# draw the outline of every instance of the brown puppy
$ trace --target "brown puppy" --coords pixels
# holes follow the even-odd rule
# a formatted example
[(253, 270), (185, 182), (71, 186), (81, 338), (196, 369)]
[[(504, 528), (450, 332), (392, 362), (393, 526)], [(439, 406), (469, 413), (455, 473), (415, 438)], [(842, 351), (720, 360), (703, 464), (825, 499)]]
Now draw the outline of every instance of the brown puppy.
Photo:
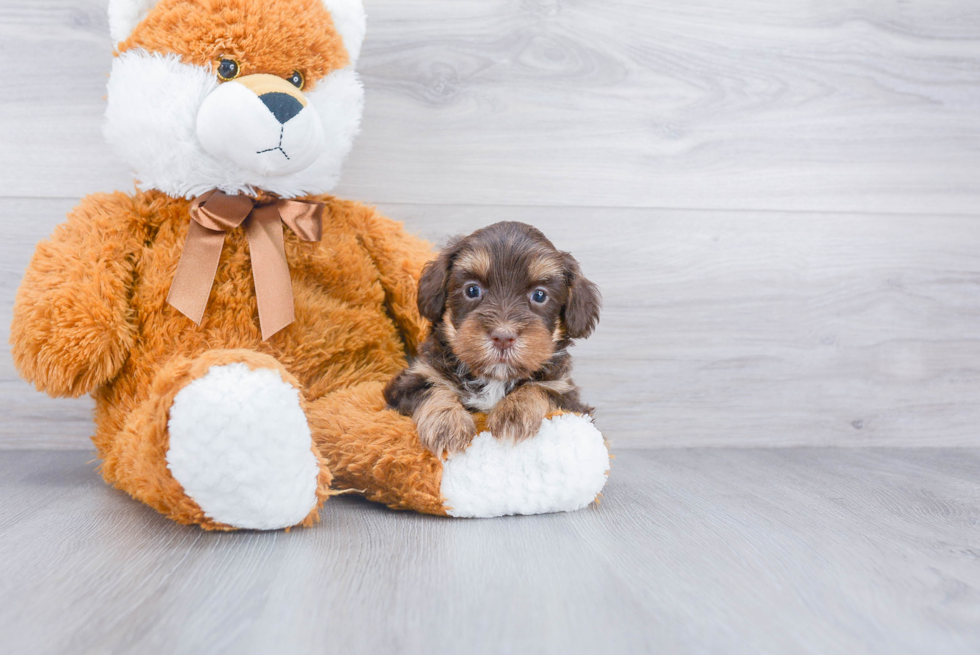
[(570, 378), (572, 360), (566, 351), (573, 339), (588, 338), (598, 322), (601, 300), (597, 287), (583, 276), (576, 260), (568, 253), (558, 251), (540, 231), (524, 223), (500, 222), (453, 241), (424, 269), (419, 284), (418, 302), (420, 313), (434, 325), (416, 360), (388, 384), (384, 392), (387, 403), (402, 414), (413, 417), (421, 443), (438, 455), (463, 451), (477, 432), (470, 411), (488, 412), (487, 427), (495, 437), (517, 442), (535, 435), (548, 412), (558, 409), (591, 414), (592, 409), (580, 402), (578, 389)]

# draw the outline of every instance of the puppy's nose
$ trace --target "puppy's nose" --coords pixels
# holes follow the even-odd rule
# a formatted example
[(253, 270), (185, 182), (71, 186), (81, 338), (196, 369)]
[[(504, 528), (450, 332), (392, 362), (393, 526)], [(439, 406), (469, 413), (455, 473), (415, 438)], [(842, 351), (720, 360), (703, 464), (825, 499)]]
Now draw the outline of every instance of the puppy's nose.
[(263, 103), (281, 124), (284, 124), (297, 115), (303, 109), (303, 105), (294, 97), (286, 93), (278, 92), (271, 92), (260, 95), (260, 99)]
[(492, 341), (497, 348), (501, 350), (507, 350), (513, 346), (516, 340), (517, 336), (513, 331), (501, 329), (494, 329), (490, 335)]

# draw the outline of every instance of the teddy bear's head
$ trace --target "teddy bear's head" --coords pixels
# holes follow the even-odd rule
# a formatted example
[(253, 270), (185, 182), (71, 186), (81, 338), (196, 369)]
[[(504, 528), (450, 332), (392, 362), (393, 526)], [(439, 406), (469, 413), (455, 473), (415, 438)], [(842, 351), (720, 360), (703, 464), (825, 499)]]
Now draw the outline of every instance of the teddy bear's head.
[(342, 161), (349, 152), (361, 118), (364, 93), (354, 69), (366, 28), (362, 0), (110, 0), (108, 22), (118, 52), (110, 76), (104, 134), (114, 149), (135, 171), (140, 189), (156, 189), (175, 197), (193, 197), (216, 188), (228, 193), (254, 193), (259, 190), (287, 197), (329, 192), (337, 182)]

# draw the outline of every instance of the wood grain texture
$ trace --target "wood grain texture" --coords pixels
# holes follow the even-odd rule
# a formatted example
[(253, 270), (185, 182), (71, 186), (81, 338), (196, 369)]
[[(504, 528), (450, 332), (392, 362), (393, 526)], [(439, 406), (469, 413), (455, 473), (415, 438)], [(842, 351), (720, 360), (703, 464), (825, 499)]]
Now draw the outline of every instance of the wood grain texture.
[[(980, 256), (980, 221), (971, 218), (703, 212), (657, 210), (383, 205), (381, 211), (406, 223), (409, 230), (437, 242), (501, 219), (536, 223), (561, 248), (571, 251), (604, 293), (605, 308), (597, 335), (575, 347), (576, 377), (586, 400), (596, 406), (599, 425), (616, 446), (835, 445), (980, 445)], [(9, 239), (0, 245), (0, 413), (8, 418), (0, 426), (0, 448), (85, 448), (90, 431), (89, 401), (54, 401), (35, 392), (17, 378), (6, 346), (13, 295), (34, 243), (48, 234), (72, 204), (61, 200), (0, 200), (0, 212), (9, 217)]]
[(174, 524), (99, 482), (84, 452), (0, 452), (0, 648), (6, 653), (257, 653), (280, 652), (390, 653), (849, 653), (968, 654), (980, 650), (980, 538), (980, 449), (793, 449), (775, 450), (679, 449), (619, 452), (602, 504), (573, 514), (481, 520), (452, 520), (395, 512), (349, 497), (329, 500), (317, 527), (289, 532), (213, 534)]
[[(367, 89), (367, 115), (338, 194), (377, 202), (915, 212), (929, 214), (975, 214), (980, 195), (976, 172), (980, 166), (980, 10), (972, 0), (914, 0), (907, 2), (708, 0), (680, 3), (663, 0), (417, 0), (368, 0), (369, 33), (360, 66)], [(0, 188), (1, 196), (76, 197), (92, 191), (131, 188), (130, 175), (104, 144), (100, 133), (105, 77), (112, 59), (103, 0), (6, 0), (0, 4), (0, 41), (4, 42), (0, 123)]]

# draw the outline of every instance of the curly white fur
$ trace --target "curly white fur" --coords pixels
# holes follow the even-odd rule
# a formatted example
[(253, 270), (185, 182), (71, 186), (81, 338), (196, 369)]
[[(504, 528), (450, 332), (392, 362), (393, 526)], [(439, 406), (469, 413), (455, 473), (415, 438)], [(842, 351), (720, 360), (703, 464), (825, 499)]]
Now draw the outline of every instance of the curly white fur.
[(482, 518), (516, 514), (535, 514), (578, 510), (592, 503), (605, 485), (610, 464), (609, 455), (602, 436), (588, 417), (567, 414), (545, 420), (538, 434), (533, 438), (515, 445), (500, 442), (487, 431), (478, 435), (466, 450), (444, 462), (441, 489), (450, 516)]
[(206, 375), (190, 383), (177, 394), (170, 409), (168, 467), (187, 495), (197, 502), (206, 515), (216, 521), (239, 528), (264, 530), (290, 527), (304, 520), (315, 505), (319, 467), (312, 449), (312, 436), (300, 403), (298, 390), (282, 380), (278, 371), (267, 369), (254, 370), (242, 363), (212, 367)]

